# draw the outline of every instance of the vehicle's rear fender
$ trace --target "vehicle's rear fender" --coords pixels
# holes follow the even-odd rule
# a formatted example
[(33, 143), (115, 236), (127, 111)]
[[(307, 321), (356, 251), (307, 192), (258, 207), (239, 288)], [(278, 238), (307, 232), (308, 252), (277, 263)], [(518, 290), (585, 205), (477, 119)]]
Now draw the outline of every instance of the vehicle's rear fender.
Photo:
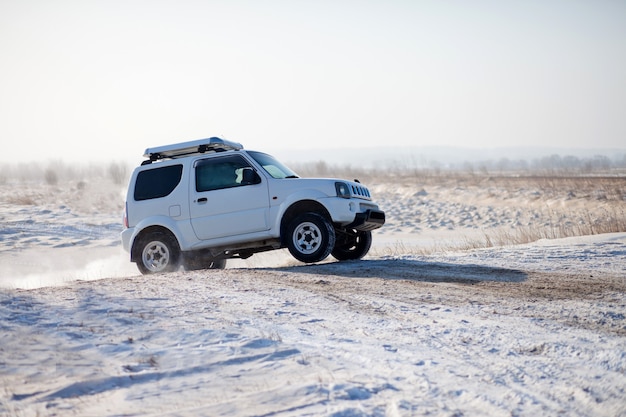
[[(140, 236), (150, 230), (154, 230), (154, 228), (161, 228), (170, 232), (176, 239), (182, 251), (188, 250), (198, 241), (195, 237), (189, 220), (179, 221), (174, 221), (171, 217), (163, 216), (155, 216), (141, 221), (134, 227), (134, 231), (130, 239), (131, 254), (132, 254), (135, 243)], [(191, 239), (185, 239), (185, 236), (193, 238)]]

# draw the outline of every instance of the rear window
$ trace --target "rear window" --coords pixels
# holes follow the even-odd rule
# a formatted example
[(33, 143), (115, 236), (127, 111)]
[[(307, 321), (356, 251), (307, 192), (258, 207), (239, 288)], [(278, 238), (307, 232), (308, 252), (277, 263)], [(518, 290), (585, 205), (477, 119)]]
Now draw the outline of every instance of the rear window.
[(182, 175), (183, 165), (172, 165), (174, 166), (161, 167), (143, 171), (138, 173), (135, 186), (134, 197), (136, 201), (146, 200), (165, 197), (171, 193), (180, 182)]

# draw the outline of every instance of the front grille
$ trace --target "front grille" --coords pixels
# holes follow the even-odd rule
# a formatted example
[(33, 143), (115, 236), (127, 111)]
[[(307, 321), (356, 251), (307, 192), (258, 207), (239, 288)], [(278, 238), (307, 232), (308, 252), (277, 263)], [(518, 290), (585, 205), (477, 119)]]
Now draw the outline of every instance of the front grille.
[(352, 185), (351, 187), (352, 191), (352, 195), (358, 198), (372, 199), (368, 189), (366, 187), (358, 185)]

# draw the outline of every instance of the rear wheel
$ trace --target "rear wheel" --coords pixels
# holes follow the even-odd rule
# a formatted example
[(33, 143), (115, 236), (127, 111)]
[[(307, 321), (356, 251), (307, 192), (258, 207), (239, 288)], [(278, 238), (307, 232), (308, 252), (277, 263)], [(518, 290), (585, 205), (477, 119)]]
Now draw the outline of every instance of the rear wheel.
[(367, 254), (371, 247), (372, 241), (372, 236), (370, 231), (364, 231), (338, 237), (334, 248), (331, 253), (333, 257), (340, 261), (361, 259), (363, 257)]
[(157, 231), (149, 233), (142, 237), (138, 243), (139, 247), (140, 258), (136, 263), (138, 268), (142, 274), (152, 274), (178, 271), (180, 264), (180, 250), (177, 242), (174, 237), (167, 233)]
[(323, 216), (317, 213), (310, 212), (301, 214), (292, 221), (287, 228), (287, 247), (293, 257), (302, 262), (309, 263), (319, 262), (329, 256), (335, 244), (335, 231), (331, 223)]

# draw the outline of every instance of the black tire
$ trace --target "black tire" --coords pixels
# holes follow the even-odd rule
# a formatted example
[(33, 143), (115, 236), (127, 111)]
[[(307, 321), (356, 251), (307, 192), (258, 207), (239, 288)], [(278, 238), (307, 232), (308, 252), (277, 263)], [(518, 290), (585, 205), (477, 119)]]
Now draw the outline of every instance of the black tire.
[(296, 217), (287, 227), (287, 247), (292, 256), (301, 262), (312, 263), (321, 261), (328, 257), (335, 245), (335, 231), (331, 223), (323, 216), (317, 213), (304, 213)]
[(337, 239), (335, 246), (331, 253), (333, 257), (340, 261), (353, 260), (361, 259), (363, 257), (369, 252), (372, 242), (372, 236), (370, 231), (365, 231), (363, 232), (359, 232), (354, 235), (346, 235), (345, 237)]
[(208, 256), (203, 256), (199, 254), (191, 254), (186, 256), (183, 262), (185, 270), (189, 271), (211, 269), (225, 269), (226, 265), (226, 259), (214, 259)]
[(136, 264), (140, 272), (145, 275), (160, 273), (173, 272), (177, 271), (180, 267), (181, 254), (179, 246), (176, 240), (171, 234), (158, 231), (156, 232), (151, 232), (140, 238), (138, 250), (139, 255), (139, 259)]

